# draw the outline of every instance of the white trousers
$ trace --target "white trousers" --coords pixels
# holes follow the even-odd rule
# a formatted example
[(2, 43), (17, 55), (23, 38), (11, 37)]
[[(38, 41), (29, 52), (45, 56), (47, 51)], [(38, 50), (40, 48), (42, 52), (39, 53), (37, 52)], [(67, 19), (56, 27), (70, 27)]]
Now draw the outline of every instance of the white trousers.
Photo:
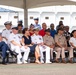
[(40, 57), (41, 61), (44, 59), (43, 52), (46, 52), (46, 62), (50, 62), (50, 48), (44, 45), (45, 46), (39, 46), (40, 50), (41, 58)]
[[(21, 49), (19, 46), (15, 46), (11, 47), (12, 49), (12, 51), (14, 51), (18, 53), (17, 57), (17, 61), (18, 63), (22, 57), (22, 60), (23, 61), (24, 61), (28, 59), (29, 51), (30, 53), (30, 48), (28, 46), (26, 50), (22, 45)], [(24, 52), (23, 58), (21, 54), (21, 52)]]

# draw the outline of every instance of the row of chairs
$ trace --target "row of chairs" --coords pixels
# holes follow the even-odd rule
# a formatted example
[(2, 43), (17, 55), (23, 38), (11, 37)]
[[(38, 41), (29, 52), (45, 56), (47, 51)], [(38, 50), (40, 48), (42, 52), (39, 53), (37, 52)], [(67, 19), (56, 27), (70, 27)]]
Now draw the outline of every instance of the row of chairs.
[[(8, 51), (7, 50), (7, 54), (6, 61), (9, 63), (16, 63), (17, 59), (15, 55), (12, 54)], [(29, 55), (28, 62), (30, 63), (34, 63), (35, 61), (35, 56), (34, 52), (30, 52)], [(66, 58), (65, 58), (68, 63), (69, 52), (67, 51), (65, 51), (65, 54)], [(75, 48), (73, 52), (74, 58), (74, 60), (72, 61), (76, 62), (76, 51)], [(55, 51), (53, 51), (53, 56), (54, 58), (53, 63), (55, 60), (57, 52)], [(0, 51), (0, 57), (2, 60), (2, 51)], [(43, 55), (44, 53), (44, 62), (46, 60), (45, 57), (46, 55), (44, 51)], [(24, 54), (22, 51), (22, 56)], [(60, 58), (60, 60), (61, 60), (61, 59)]]

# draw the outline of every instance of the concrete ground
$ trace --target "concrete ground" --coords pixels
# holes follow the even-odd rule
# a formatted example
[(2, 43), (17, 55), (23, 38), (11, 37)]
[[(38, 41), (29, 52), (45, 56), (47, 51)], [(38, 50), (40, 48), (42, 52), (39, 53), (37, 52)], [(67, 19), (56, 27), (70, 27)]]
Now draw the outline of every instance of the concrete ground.
[(76, 63), (72, 64), (68, 63), (68, 64), (59, 63), (47, 64), (39, 64), (31, 63), (29, 64), (21, 64), (23, 65), (12, 64), (4, 65), (0, 64), (0, 75), (76, 75)]

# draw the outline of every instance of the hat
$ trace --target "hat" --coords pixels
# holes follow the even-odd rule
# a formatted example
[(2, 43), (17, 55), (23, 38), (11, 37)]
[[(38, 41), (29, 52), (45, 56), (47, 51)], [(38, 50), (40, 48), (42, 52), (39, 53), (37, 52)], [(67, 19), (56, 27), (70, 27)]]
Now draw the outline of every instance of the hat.
[(34, 18), (34, 20), (39, 20), (39, 18)]
[(17, 30), (19, 29), (16, 27), (11, 28)]
[(23, 27), (23, 25), (22, 24), (18, 24), (17, 28), (19, 26)]
[(20, 20), (17, 22), (24, 23), (22, 22), (24, 21)]
[(39, 31), (39, 28), (34, 28), (33, 31)]
[(8, 21), (3, 24), (5, 25), (12, 25), (11, 21)]
[(50, 29), (46, 29), (45, 32), (50, 32)]

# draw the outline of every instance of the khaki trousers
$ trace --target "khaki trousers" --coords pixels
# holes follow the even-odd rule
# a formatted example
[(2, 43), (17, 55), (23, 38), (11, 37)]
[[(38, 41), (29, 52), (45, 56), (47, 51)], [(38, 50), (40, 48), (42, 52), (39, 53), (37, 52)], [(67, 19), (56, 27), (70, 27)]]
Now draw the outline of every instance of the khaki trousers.
[[(56, 58), (56, 59), (60, 58), (60, 55), (61, 53), (62, 59), (65, 58), (65, 48), (56, 47), (55, 50), (57, 51)], [(69, 58), (72, 58), (73, 56), (73, 50), (70, 46), (69, 48), (68, 46), (67, 51), (69, 51)]]

